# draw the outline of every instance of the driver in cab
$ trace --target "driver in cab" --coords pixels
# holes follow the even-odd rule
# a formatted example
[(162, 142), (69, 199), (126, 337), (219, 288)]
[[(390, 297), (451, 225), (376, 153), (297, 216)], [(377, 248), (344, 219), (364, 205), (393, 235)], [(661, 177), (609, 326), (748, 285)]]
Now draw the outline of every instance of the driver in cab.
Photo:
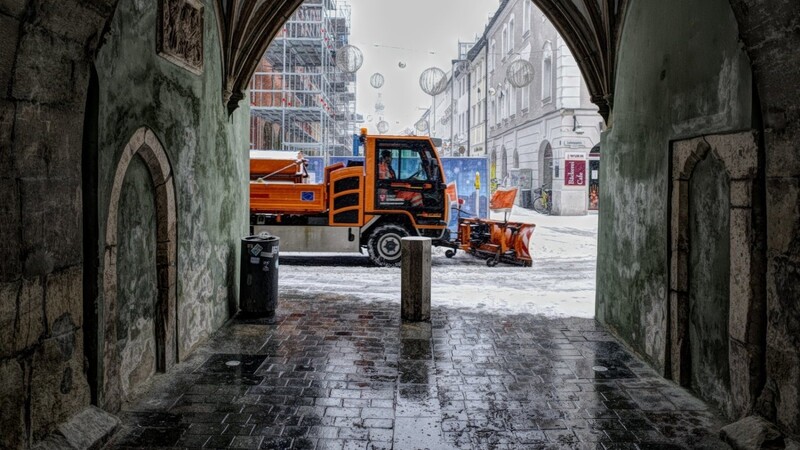
[[(381, 153), (380, 162), (378, 167), (379, 171), (378, 175), (380, 180), (396, 180), (397, 178), (396, 174), (392, 166), (392, 153), (388, 150), (383, 150)], [(395, 198), (405, 200), (411, 207), (419, 207), (423, 205), (423, 199), (421, 193), (403, 190), (399, 189), (395, 189)]]
[(391, 151), (387, 150), (383, 150), (381, 153), (381, 159), (379, 165), (379, 179), (396, 179), (396, 174), (391, 166), (392, 160), (392, 156)]

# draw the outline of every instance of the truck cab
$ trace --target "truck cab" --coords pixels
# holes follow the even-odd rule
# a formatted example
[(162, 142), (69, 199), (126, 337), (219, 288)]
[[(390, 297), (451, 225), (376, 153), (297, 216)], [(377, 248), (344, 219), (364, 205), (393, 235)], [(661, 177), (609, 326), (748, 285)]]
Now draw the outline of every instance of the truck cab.
[(443, 168), (430, 138), (419, 136), (370, 136), (362, 129), (361, 140), (364, 146), (365, 160), (327, 165), (319, 183), (309, 183), (302, 155), (287, 155), (283, 152), (270, 152), (265, 156), (251, 153), (251, 176), (250, 191), (251, 231), (255, 233), (266, 231), (281, 238), (281, 249), (285, 251), (324, 252), (359, 252), (365, 247), (373, 263), (384, 266), (398, 265), (400, 261), (400, 240), (406, 236), (426, 236), (436, 240), (443, 237), (448, 219), (448, 208), (445, 191), (446, 186)]

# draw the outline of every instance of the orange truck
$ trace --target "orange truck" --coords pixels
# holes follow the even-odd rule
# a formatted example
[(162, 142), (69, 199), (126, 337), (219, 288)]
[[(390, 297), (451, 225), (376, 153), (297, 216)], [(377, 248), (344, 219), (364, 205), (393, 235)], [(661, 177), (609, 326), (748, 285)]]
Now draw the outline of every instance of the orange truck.
[(406, 236), (430, 236), (436, 243), (449, 241), (447, 226), (449, 211), (444, 173), (441, 162), (429, 136), (370, 136), (362, 128), (361, 141), (364, 146), (364, 161), (352, 161), (346, 165), (341, 162), (326, 166), (320, 180), (315, 180), (306, 170), (307, 162), (300, 152), (250, 151), (250, 196), (251, 232), (257, 234), (265, 231), (281, 238), (280, 247), (282, 251), (324, 252), (359, 252), (365, 247), (372, 262), (382, 266), (399, 266), (401, 255), (401, 239)]

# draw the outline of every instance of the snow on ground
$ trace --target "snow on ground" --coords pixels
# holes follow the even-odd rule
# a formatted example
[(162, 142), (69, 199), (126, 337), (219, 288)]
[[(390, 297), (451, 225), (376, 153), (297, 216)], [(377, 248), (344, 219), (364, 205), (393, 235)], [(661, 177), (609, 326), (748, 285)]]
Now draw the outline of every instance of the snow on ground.
[[(515, 207), (509, 220), (536, 224), (532, 240), (533, 267), (519, 267), (501, 264), (488, 268), (484, 262), (460, 251), (451, 259), (444, 257), (445, 248), (434, 248), (432, 260), (432, 308), (443, 306), (507, 314), (525, 313), (542, 314), (551, 317), (594, 317), (597, 241), (597, 215), (567, 217), (542, 215), (530, 210)], [(291, 296), (345, 295), (360, 298), (366, 301), (381, 300), (400, 302), (400, 271), (396, 268), (373, 267), (366, 256), (309, 254), (281, 254), (279, 289), (282, 295)], [(502, 214), (492, 216), (502, 219)]]

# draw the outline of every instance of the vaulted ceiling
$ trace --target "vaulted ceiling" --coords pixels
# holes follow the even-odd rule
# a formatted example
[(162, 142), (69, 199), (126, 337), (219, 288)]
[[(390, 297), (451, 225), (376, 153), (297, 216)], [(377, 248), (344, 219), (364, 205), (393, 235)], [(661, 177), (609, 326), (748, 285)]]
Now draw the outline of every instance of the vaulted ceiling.
[(282, 28), (290, 16), (301, 4), (303, 0), (215, 0), (216, 15), (223, 56), (223, 98), (229, 111), (234, 111), (238, 106), (239, 101), (244, 98), (244, 94), (262, 56), (266, 51), (270, 43)]
[(577, 61), (589, 90), (592, 102), (598, 105), (600, 114), (608, 121), (610, 110), (612, 106), (617, 52), (625, 11), (630, 0), (533, 0), (551, 21), (567, 43)]
[[(559, 31), (572, 51), (582, 72), (593, 102), (598, 105), (600, 114), (608, 121), (612, 102), (617, 48), (626, 6), (629, 0), (533, 0)], [(215, 0), (219, 30), (222, 41), (224, 75), (223, 98), (230, 112), (236, 109), (262, 56), (270, 43), (296, 8), (300, 6), (303, 0)]]

